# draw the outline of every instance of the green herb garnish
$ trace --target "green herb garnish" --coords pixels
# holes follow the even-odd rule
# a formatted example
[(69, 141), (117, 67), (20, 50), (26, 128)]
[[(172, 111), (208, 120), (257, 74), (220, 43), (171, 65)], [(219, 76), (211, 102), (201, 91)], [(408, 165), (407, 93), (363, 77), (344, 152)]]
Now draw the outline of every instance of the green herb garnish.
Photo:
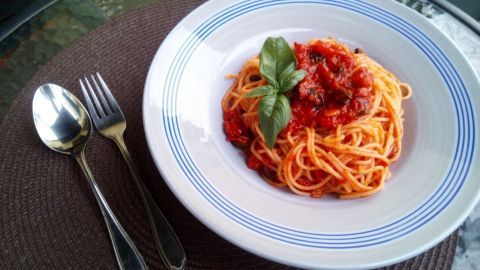
[(293, 51), (287, 42), (281, 37), (268, 37), (262, 47), (259, 58), (260, 62), (260, 74), (267, 80), (269, 84), (265, 86), (259, 86), (244, 96), (250, 98), (263, 96), (258, 108), (259, 124), (265, 138), (265, 143), (269, 148), (273, 148), (277, 136), (281, 130), (285, 128), (289, 121), (291, 116), (290, 104), (288, 98), (284, 95), (301, 81), (308, 74), (303, 70), (296, 70), (296, 59)]

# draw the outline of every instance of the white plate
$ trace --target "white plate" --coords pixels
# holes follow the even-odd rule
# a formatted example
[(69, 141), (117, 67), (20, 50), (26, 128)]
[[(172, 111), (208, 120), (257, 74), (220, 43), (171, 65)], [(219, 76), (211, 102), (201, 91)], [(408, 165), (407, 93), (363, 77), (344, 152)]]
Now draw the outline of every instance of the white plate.
[[(394, 1), (314, 0), (264, 1), (211, 1), (199, 7), (178, 24), (161, 45), (152, 63), (145, 86), (143, 114), (147, 140), (154, 159), (168, 185), (184, 205), (199, 219), (218, 234), (244, 249), (278, 262), (308, 268), (373, 268), (395, 263), (416, 255), (438, 243), (456, 229), (467, 216), (479, 199), (480, 183), (478, 164), (479, 149), (477, 140), (480, 97), (479, 82), (471, 66), (453, 43), (421, 16)], [(332, 36), (354, 48), (359, 47), (403, 80), (411, 84), (414, 94), (405, 104), (405, 132), (402, 156), (392, 169), (393, 175), (381, 192), (368, 198), (351, 200), (339, 200), (333, 197), (318, 199), (303, 197), (269, 186), (253, 171), (248, 169), (238, 150), (226, 141), (222, 129), (221, 98), (233, 81), (225, 79), (226, 74), (237, 73), (246, 59), (258, 53), (267, 36), (282, 36), (290, 42), (305, 42), (312, 38)]]

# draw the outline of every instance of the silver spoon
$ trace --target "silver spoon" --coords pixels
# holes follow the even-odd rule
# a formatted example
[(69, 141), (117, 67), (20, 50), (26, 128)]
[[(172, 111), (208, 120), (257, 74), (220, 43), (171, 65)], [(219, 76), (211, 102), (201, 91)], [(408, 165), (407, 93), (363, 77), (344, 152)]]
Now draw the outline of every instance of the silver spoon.
[(58, 152), (71, 155), (77, 160), (85, 175), (99, 205), (108, 229), (116, 258), (120, 269), (147, 269), (145, 262), (135, 245), (122, 227), (110, 208), (96, 183), (90, 170), (86, 162), (84, 150), (92, 132), (92, 126), (90, 117), (84, 107), (77, 98), (65, 89), (55, 84), (46, 84), (39, 87), (34, 95), (32, 107), (34, 122), (38, 133), (43, 143), (51, 149)]

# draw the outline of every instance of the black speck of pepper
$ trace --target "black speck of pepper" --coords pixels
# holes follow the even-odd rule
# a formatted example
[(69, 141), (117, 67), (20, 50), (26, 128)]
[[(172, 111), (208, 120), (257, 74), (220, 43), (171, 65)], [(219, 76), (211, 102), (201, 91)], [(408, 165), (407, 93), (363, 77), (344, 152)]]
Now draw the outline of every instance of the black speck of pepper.
[(252, 75), (249, 77), (249, 80), (254, 82), (257, 81), (261, 80), (261, 76), (256, 74)]

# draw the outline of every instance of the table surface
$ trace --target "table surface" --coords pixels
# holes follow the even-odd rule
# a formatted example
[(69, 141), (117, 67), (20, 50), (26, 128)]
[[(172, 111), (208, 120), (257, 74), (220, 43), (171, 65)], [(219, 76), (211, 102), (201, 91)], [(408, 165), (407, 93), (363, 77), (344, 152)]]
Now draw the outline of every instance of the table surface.
[[(0, 121), (2, 120), (10, 105), (22, 88), (42, 66), (63, 49), (87, 33), (115, 17), (129, 10), (155, 2), (159, 0), (92, 0), (88, 1), (76, 0), (59, 1), (37, 14), (0, 42)], [(395, 0), (416, 10), (427, 17), (430, 21), (454, 41), (465, 54), (479, 75), (480, 73), (480, 37), (461, 22), (447, 12), (427, 1), (415, 0)], [(461, 227), (455, 257), (452, 269), (458, 269), (473, 270), (480, 269), (480, 205), (477, 206)]]

